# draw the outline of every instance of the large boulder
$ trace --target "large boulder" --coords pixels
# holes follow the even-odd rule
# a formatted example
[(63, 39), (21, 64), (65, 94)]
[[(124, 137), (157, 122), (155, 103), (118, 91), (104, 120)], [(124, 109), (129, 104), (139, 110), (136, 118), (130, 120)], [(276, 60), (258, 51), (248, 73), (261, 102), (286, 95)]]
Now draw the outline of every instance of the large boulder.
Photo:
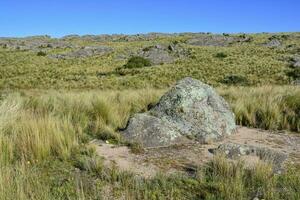
[(145, 58), (151, 61), (152, 64), (156, 65), (166, 63), (172, 63), (175, 59), (175, 58), (171, 53), (167, 47), (163, 45), (157, 45), (153, 46), (150, 46), (143, 49), (139, 52), (138, 51), (138, 56), (144, 57)]
[(185, 78), (179, 82), (165, 94), (162, 97), (157, 105), (156, 105), (146, 113), (136, 114), (130, 119), (127, 127), (123, 132), (124, 137), (128, 140), (142, 143), (145, 147), (164, 146), (190, 141), (189, 139), (193, 139), (198, 141), (204, 143), (220, 139), (235, 132), (236, 127), (234, 115), (231, 111), (229, 106), (222, 97), (219, 96), (213, 89), (213, 88), (197, 80), (190, 78)]
[(171, 43), (173, 44), (166, 45), (158, 44), (153, 46), (149, 46), (143, 49), (137, 53), (137, 55), (145, 58), (151, 61), (152, 64), (157, 65), (167, 63), (173, 63), (176, 59), (180, 58), (184, 58), (188, 56), (190, 54), (189, 50), (182, 47), (181, 45)]

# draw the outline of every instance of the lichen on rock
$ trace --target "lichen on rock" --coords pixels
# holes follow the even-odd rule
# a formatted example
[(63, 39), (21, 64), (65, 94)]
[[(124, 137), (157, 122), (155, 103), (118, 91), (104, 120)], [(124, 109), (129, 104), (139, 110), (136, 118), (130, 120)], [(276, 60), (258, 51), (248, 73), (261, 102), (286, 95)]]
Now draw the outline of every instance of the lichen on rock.
[(123, 132), (124, 137), (129, 140), (141, 142), (146, 147), (153, 146), (170, 145), (175, 143), (188, 142), (187, 138), (191, 139), (192, 138), (202, 143), (207, 143), (211, 141), (218, 140), (235, 132), (235, 120), (234, 116), (225, 100), (216, 93), (213, 88), (197, 80), (190, 78), (186, 78), (180, 81), (165, 94), (161, 98), (158, 104), (153, 107), (149, 112), (135, 115), (129, 121), (128, 126)]

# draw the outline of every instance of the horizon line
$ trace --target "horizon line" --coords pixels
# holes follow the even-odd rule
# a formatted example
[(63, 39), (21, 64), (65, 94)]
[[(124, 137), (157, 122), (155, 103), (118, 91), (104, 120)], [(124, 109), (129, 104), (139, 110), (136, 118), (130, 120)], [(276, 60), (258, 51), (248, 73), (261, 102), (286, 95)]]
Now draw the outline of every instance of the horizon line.
[(126, 33), (109, 33), (89, 34), (90, 33), (84, 34), (80, 34), (74, 33), (66, 34), (59, 36), (52, 34), (40, 34), (34, 35), (14, 36), (0, 36), (0, 39), (18, 39), (34, 37), (47, 37), (53, 39), (59, 39), (70, 36), (78, 37), (93, 36), (136, 36), (141, 35), (160, 34), (171, 35), (190, 34), (205, 34), (209, 35), (209, 34), (213, 35), (232, 34), (230, 35), (245, 34), (285, 34), (300, 33), (300, 31), (295, 31), (269, 32), (265, 31), (259, 32), (208, 32), (201, 31), (199, 32), (192, 32), (186, 31), (188, 32), (146, 32)]

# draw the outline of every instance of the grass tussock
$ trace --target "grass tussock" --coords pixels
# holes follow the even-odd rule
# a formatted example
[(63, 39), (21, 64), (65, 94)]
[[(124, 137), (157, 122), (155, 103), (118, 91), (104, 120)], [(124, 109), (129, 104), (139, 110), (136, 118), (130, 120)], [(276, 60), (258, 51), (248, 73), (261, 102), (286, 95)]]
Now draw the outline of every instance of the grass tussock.
[(116, 130), (125, 127), (131, 114), (142, 111), (146, 111), (149, 104), (158, 100), (160, 92), (156, 91), (149, 92), (141, 91), (136, 92), (130, 91), (123, 92), (98, 92), (82, 93), (78, 94), (74, 93), (63, 94), (59, 93), (54, 93), (38, 96), (32, 96), (22, 97), (19, 95), (10, 95), (3, 100), (0, 105), (1, 115), (0, 114), (1, 123), (0, 146), (1, 152), (8, 152), (0, 155), (1, 160), (9, 163), (21, 160), (27, 161), (42, 160), (47, 157), (52, 156), (57, 156), (63, 158), (68, 157), (70, 150), (74, 146), (86, 141), (90, 138), (96, 138), (106, 140), (114, 140), (119, 141), (120, 137)]
[(236, 116), (236, 122), (241, 125), (271, 130), (287, 130), (296, 132), (300, 132), (300, 88), (295, 86), (265, 86), (261, 87), (233, 87), (225, 89), (220, 89), (220, 94), (228, 101), (232, 108)]
[[(228, 160), (221, 155), (217, 155), (200, 173), (201, 183), (215, 192), (208, 194), (205, 199), (253, 199), (256, 197), (260, 199), (295, 199), (299, 198), (299, 189), (294, 187), (294, 184), (298, 184), (300, 176), (297, 174), (299, 169), (295, 169), (294, 167), (290, 166), (284, 174), (278, 175), (274, 174), (273, 171), (272, 165), (268, 163), (260, 162), (248, 168), (243, 161), (232, 162)], [(291, 181), (287, 181), (288, 178)]]

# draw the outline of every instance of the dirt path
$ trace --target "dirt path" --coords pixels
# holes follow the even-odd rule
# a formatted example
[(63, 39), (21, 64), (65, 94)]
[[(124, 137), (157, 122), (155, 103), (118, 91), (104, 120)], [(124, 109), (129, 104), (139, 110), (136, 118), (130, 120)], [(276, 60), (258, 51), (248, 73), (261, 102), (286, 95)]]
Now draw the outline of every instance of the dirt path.
[[(147, 148), (143, 154), (133, 154), (127, 147), (123, 146), (119, 147), (99, 141), (94, 141), (92, 142), (96, 147), (97, 154), (105, 158), (105, 166), (115, 165), (122, 170), (131, 171), (142, 176), (147, 177), (153, 176), (158, 172), (170, 173), (176, 171), (190, 171), (194, 170), (196, 166), (201, 166), (214, 156), (209, 151), (209, 149), (217, 148), (221, 144), (230, 143), (241, 144), (245, 144), (259, 147), (263, 147), (282, 152), (288, 155), (288, 161), (294, 163), (300, 163), (300, 136), (296, 135), (279, 133), (273, 133), (266, 131), (256, 129), (252, 129), (244, 127), (239, 127), (237, 133), (221, 141), (206, 145), (200, 144), (196, 142), (192, 144), (157, 148)], [(245, 159), (251, 158), (245, 156)]]

